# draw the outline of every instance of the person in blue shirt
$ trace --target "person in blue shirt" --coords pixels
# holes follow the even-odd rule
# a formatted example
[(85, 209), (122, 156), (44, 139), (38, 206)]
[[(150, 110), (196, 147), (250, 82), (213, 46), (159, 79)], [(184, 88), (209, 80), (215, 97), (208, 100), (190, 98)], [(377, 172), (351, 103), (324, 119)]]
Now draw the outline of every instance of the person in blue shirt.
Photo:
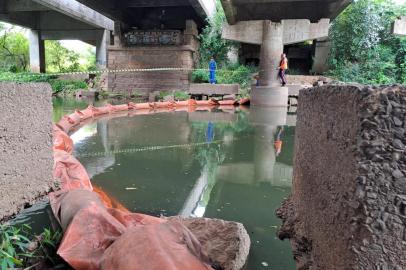
[(216, 70), (217, 66), (216, 62), (212, 56), (211, 59), (209, 63), (209, 81), (211, 84), (215, 84), (216, 82)]
[(214, 124), (211, 122), (209, 122), (207, 127), (206, 138), (206, 143), (210, 144), (213, 140), (214, 136)]

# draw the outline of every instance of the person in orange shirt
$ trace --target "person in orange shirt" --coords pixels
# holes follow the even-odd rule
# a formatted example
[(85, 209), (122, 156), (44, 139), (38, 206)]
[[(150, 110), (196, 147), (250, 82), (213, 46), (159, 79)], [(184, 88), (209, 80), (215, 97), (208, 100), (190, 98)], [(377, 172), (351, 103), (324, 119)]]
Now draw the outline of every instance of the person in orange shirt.
[(286, 54), (283, 54), (282, 53), (281, 58), (279, 65), (279, 71), (278, 75), (281, 80), (282, 84), (282, 86), (285, 86), (286, 84), (285, 72), (288, 68), (288, 60), (286, 56)]
[(282, 146), (282, 141), (281, 137), (283, 132), (283, 127), (284, 126), (280, 127), (276, 137), (276, 140), (274, 142), (275, 152), (276, 156), (279, 156), (280, 152), (281, 154)]

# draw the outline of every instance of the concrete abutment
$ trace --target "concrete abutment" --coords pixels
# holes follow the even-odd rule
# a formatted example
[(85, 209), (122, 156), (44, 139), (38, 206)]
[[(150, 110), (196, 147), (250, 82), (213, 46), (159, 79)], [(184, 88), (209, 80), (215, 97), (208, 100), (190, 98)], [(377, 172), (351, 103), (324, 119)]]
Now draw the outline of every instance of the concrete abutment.
[(0, 83), (0, 101), (1, 105), (0, 118), (0, 220), (6, 219), (17, 213), (27, 205), (31, 204), (38, 198), (47, 194), (53, 185), (53, 179), (52, 170), (53, 166), (52, 143), (52, 111), (51, 88), (49, 84), (45, 83), (32, 83), (28, 84), (10, 83)]
[(355, 85), (327, 85), (300, 91), (295, 139), (293, 180), (292, 195), (276, 213), (284, 220), (279, 234), (280, 238), (290, 238), (298, 269), (336, 269), (391, 269), (395, 270), (406, 269), (406, 176), (405, 141), (406, 88), (400, 86), (384, 87), (374, 87)]

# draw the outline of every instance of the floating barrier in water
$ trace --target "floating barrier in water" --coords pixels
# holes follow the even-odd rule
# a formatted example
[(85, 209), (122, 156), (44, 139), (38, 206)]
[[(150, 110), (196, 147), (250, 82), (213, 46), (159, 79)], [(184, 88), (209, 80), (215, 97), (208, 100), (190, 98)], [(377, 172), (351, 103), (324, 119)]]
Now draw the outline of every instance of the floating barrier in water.
[[(152, 146), (144, 147), (132, 148), (118, 149), (110, 151), (104, 151), (87, 153), (79, 154), (75, 155), (78, 157), (88, 157), (107, 156), (115, 154), (119, 154), (132, 153), (150, 151), (154, 151), (172, 149), (187, 149), (199, 146), (208, 144), (208, 142), (196, 142), (198, 143), (181, 144), (162, 146)], [(223, 140), (215, 140), (209, 143), (212, 144), (219, 144), (225, 141)]]
[[(61, 190), (49, 194), (50, 201), (53, 212), (64, 231), (64, 236), (57, 253), (76, 270), (86, 269), (90, 270), (107, 269), (171, 269), (209, 270), (220, 262), (212, 261), (204, 251), (202, 246), (195, 236), (181, 220), (176, 218), (166, 219), (136, 213), (132, 213), (116, 200), (108, 195), (99, 188), (92, 186), (90, 179), (83, 165), (72, 155), (73, 149), (73, 143), (68, 134), (81, 125), (91, 120), (108, 114), (121, 115), (139, 115), (165, 111), (181, 110), (192, 111), (198, 108), (210, 109), (215, 106), (226, 107), (236, 105), (240, 103), (234, 100), (221, 102), (214, 100), (202, 101), (189, 100), (174, 102), (132, 103), (117, 105), (108, 105), (101, 107), (92, 106), (63, 117), (54, 127), (54, 138), (53, 142), (54, 156), (54, 176), (61, 182)], [(243, 241), (237, 240), (245, 245), (236, 251), (243, 260), (239, 259), (240, 267), (232, 269), (238, 269), (242, 267), (248, 255), (249, 238), (244, 228), (237, 229), (243, 237)], [(189, 147), (206, 144), (201, 143), (116, 150), (125, 152), (155, 150), (181, 147)], [(236, 255), (232, 254), (231, 260), (235, 260)], [(231, 256), (225, 253), (223, 257)], [(216, 249), (216, 256), (220, 253)]]

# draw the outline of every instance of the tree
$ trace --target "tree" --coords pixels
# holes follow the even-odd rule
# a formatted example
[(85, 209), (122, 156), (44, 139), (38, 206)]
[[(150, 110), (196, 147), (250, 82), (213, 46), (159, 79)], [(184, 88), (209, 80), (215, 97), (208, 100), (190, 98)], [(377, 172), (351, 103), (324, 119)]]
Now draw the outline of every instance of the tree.
[(232, 48), (236, 46), (236, 43), (222, 39), (221, 35), (222, 33), (222, 25), (226, 22), (226, 18), (223, 9), (219, 0), (216, 0), (216, 12), (208, 20), (208, 24), (203, 30), (199, 37), (200, 42), (199, 55), (200, 66), (206, 66), (209, 60), (213, 56), (216, 60), (220, 66), (227, 63), (227, 54)]
[(27, 38), (24, 35), (24, 33), (20, 32), (14, 27), (8, 27), (4, 24), (0, 24), (0, 30), (2, 33), (0, 39), (0, 69), (7, 71), (14, 71), (12, 72), (20, 71), (24, 71), (27, 69), (29, 61), (29, 47)]
[(46, 69), (50, 72), (67, 72), (76, 71), (80, 70), (79, 54), (62, 46), (60, 42), (52, 40), (46, 40), (45, 43)]
[(328, 74), (344, 81), (354, 81), (362, 83), (378, 83), (378, 84), (399, 82), (406, 83), (405, 79), (406, 75), (404, 66), (406, 47), (406, 43), (402, 39), (391, 34), (391, 25), (397, 17), (406, 14), (406, 6), (397, 6), (390, 0), (356, 0), (333, 21), (329, 34), (332, 44), (329, 62), (331, 70)]

